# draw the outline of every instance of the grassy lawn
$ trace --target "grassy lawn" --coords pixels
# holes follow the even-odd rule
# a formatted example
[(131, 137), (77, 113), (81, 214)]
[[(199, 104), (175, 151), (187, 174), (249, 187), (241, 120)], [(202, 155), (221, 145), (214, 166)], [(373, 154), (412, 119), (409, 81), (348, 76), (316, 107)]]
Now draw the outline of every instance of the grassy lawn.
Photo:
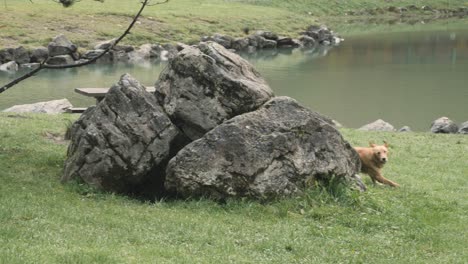
[[(179, 42), (191, 43), (199, 40), (201, 36), (217, 32), (237, 36), (243, 36), (242, 28), (248, 27), (253, 30), (265, 29), (277, 32), (283, 35), (297, 37), (299, 32), (304, 30), (310, 24), (325, 23), (333, 25), (339, 31), (346, 25), (349, 18), (344, 15), (349, 10), (360, 10), (366, 8), (397, 6), (406, 6), (410, 4), (425, 5), (442, 8), (459, 7), (468, 7), (466, 0), (397, 0), (389, 2), (382, 0), (354, 0), (340, 1), (318, 0), (314, 1), (304, 0), (238, 0), (234, 1), (216, 0), (171, 0), (168, 4), (146, 7), (142, 17), (130, 36), (125, 39), (124, 43), (131, 44)], [(83, 48), (93, 47), (98, 41), (112, 39), (122, 33), (139, 7), (139, 1), (106, 0), (102, 3), (89, 0), (82, 1), (69, 8), (64, 8), (50, 0), (27, 1), (23, 0), (5, 0), (1, 6), (0, 35), (0, 48), (23, 45), (27, 47), (44, 46), (50, 42), (51, 38), (59, 34), (64, 34), (71, 40)], [(385, 13), (382, 17), (400, 17), (396, 14)], [(423, 12), (415, 11), (414, 16), (425, 16)], [(369, 29), (361, 24), (363, 30)]]
[(224, 205), (205, 200), (185, 201), (162, 201), (150, 204), (111, 194), (97, 192), (78, 184), (63, 185), (59, 183), (67, 146), (48, 138), (46, 134), (63, 133), (68, 122), (78, 117), (73, 115), (14, 115), (0, 112), (0, 263), (265, 263), (466, 263), (468, 259), (467, 245), (468, 215), (468, 137), (460, 135), (435, 135), (427, 133), (373, 133), (343, 129), (344, 136), (354, 145), (366, 145), (369, 140), (380, 142), (386, 139), (391, 145), (390, 163), (384, 170), (384, 175), (402, 185), (399, 189), (371, 185), (369, 178), (364, 176), (369, 189), (367, 193), (311, 191), (302, 197), (265, 204), (249, 201), (229, 201)]

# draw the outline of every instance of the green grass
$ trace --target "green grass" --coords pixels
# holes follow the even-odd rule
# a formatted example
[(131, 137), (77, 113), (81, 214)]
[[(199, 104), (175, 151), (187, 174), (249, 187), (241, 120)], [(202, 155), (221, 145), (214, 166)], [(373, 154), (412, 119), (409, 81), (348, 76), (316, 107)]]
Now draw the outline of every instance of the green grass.
[[(171, 0), (168, 4), (152, 6), (146, 8), (139, 22), (141, 22), (123, 42), (127, 44), (137, 45), (147, 43), (155, 43), (180, 42), (191, 43), (199, 40), (201, 36), (217, 32), (237, 36), (243, 36), (242, 28), (248, 27), (252, 30), (265, 29), (277, 32), (283, 35), (297, 37), (299, 32), (311, 24), (324, 23), (331, 24), (339, 31), (350, 19), (344, 15), (346, 11), (377, 7), (404, 6), (411, 4), (426, 5), (443, 8), (468, 6), (466, 0), (397, 0), (389, 2), (382, 0), (353, 0), (339, 1), (319, 0), (315, 1), (303, 0), (286, 1), (282, 0), (238, 0), (234, 1), (216, 0)], [(64, 34), (76, 44), (83, 48), (89, 48), (99, 41), (111, 39), (122, 33), (139, 7), (139, 1), (107, 0), (103, 3), (89, 0), (82, 1), (69, 8), (64, 8), (50, 0), (27, 1), (23, 0), (6, 0), (0, 7), (2, 18), (0, 22), (0, 48), (22, 45), (27, 47), (46, 46), (55, 35)], [(399, 17), (399, 14), (388, 14), (381, 15), (386, 18)], [(414, 17), (424, 16), (424, 12), (412, 12)], [(364, 30), (369, 28), (359, 23)]]
[(368, 177), (364, 176), (370, 191), (362, 194), (335, 188), (336, 195), (324, 190), (312, 190), (301, 197), (264, 204), (253, 201), (229, 201), (225, 204), (218, 204), (209, 200), (142, 202), (111, 194), (98, 192), (84, 185), (74, 184), (63, 185), (59, 182), (67, 147), (44, 137), (45, 132), (62, 134), (70, 120), (75, 120), (78, 116), (14, 115), (0, 112), (0, 263), (265, 263), (467, 263), (468, 197), (467, 183), (468, 169), (468, 137), (460, 135), (435, 135), (427, 133), (377, 133), (343, 130), (344, 137), (354, 145), (366, 145), (369, 140), (380, 142), (386, 139), (391, 145), (390, 163), (384, 170), (384, 175), (402, 185), (399, 189), (371, 185)]

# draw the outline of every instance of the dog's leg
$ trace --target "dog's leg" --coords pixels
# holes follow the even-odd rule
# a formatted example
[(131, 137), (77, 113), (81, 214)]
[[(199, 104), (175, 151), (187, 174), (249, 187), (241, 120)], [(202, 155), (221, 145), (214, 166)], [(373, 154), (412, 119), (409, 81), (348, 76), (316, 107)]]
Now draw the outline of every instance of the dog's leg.
[(375, 178), (378, 182), (389, 185), (393, 187), (399, 187), (400, 185), (392, 181), (387, 179), (378, 172), (376, 170), (374, 177), (375, 175)]

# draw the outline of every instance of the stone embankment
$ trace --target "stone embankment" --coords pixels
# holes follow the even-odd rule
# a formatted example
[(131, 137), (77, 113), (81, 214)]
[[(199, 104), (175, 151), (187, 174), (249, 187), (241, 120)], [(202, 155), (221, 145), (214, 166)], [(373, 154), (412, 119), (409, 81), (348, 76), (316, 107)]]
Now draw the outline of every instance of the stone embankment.
[[(98, 43), (93, 48), (80, 53), (80, 49), (63, 35), (58, 35), (51, 41), (47, 47), (40, 47), (30, 50), (28, 50), (21, 46), (16, 48), (7, 48), (0, 51), (0, 71), (11, 72), (15, 72), (22, 67), (30, 68), (35, 67), (41, 62), (45, 60), (48, 65), (61, 65), (85, 62), (99, 55), (115, 43), (115, 39)], [(269, 31), (258, 31), (245, 37), (239, 38), (235, 38), (227, 35), (217, 34), (202, 37), (200, 42), (212, 41), (221, 45), (225, 48), (237, 52), (247, 52), (252, 53), (259, 50), (270, 49), (297, 48), (312, 48), (318, 46), (330, 46), (337, 45), (343, 40), (331, 30), (325, 26), (311, 26), (301, 33), (297, 39), (281, 36), (276, 33)], [(182, 43), (176, 44), (145, 44), (138, 47), (126, 45), (117, 45), (109, 52), (98, 60), (99, 63), (113, 63), (118, 62), (135, 63), (139, 63), (151, 60), (157, 60), (166, 61), (172, 58), (187, 45)]]

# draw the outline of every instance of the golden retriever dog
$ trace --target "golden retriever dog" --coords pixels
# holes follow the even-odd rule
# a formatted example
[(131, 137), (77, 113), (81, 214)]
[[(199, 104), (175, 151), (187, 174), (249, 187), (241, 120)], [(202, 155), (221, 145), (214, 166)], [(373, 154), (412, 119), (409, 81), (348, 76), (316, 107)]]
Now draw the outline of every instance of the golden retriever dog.
[(370, 147), (356, 147), (354, 148), (359, 155), (361, 162), (361, 172), (368, 174), (371, 178), (374, 184), (377, 182), (389, 185), (393, 187), (399, 187), (399, 184), (387, 179), (382, 175), (381, 171), (383, 167), (388, 161), (388, 143), (384, 141), (384, 145), (377, 145), (370, 142)]

